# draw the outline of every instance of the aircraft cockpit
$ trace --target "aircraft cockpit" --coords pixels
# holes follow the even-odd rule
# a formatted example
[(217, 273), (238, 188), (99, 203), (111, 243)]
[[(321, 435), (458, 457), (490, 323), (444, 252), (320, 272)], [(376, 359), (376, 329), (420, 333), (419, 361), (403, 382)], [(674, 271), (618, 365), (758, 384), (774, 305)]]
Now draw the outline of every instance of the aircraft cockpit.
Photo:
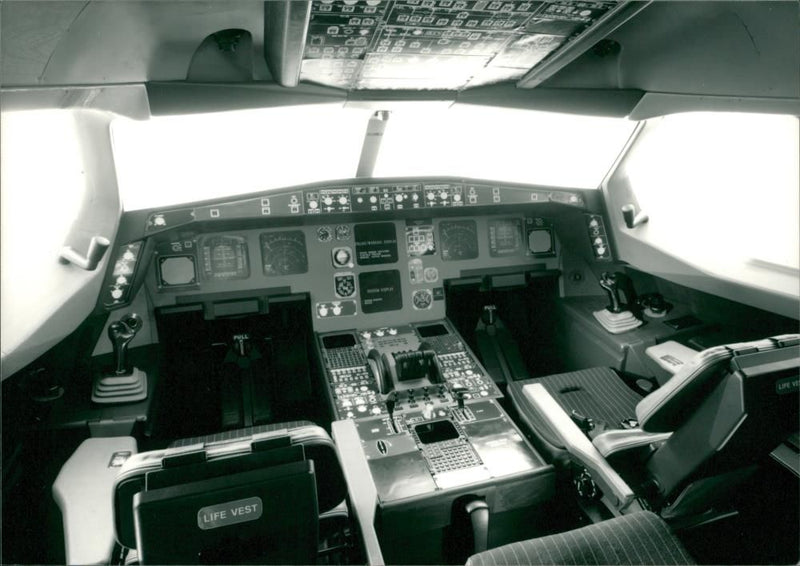
[(800, 560), (798, 404), (800, 397), (800, 61), (799, 6), (793, 2), (715, 2), (416, 0), (12, 2), (0, 4), (2, 131), (2, 309), (3, 561), (8, 563), (125, 564), (789, 564)]

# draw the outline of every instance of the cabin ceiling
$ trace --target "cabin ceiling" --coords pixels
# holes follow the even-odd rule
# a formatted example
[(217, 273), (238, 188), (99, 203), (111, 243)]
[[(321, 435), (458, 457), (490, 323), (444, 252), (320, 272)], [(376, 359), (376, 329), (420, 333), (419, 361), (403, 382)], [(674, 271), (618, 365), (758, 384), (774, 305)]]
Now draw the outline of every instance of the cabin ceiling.
[(497, 103), (513, 89), (518, 95), (541, 88), (617, 95), (630, 108), (637, 100), (630, 92), (781, 99), (800, 99), (800, 4), (796, 2), (632, 2), (441, 0), (316, 0), (312, 2), (190, 1), (18, 1), (0, 2), (1, 80), (3, 88), (174, 83), (220, 83), (239, 86), (280, 86), (287, 99), (309, 85), (328, 87), (353, 95), (380, 92), (387, 99), (424, 91), (479, 92), (483, 86), (501, 82), (505, 88), (496, 90)]

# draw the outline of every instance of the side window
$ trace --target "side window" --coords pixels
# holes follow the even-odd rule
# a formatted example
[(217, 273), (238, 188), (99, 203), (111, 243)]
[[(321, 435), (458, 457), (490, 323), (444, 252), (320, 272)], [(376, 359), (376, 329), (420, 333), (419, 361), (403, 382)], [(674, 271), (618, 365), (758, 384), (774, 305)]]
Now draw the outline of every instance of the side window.
[(800, 130), (797, 116), (728, 113), (686, 113), (650, 120), (609, 182), (612, 198), (629, 190), (650, 220), (632, 230), (621, 229), (623, 243), (627, 235), (646, 243), (703, 271), (748, 285), (796, 295), (800, 258)]

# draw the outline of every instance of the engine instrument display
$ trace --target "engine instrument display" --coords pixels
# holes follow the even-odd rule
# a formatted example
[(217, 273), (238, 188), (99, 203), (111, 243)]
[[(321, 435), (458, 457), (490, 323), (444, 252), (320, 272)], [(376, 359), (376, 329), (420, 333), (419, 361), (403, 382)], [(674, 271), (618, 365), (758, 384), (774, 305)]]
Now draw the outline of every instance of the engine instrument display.
[(211, 280), (245, 279), (250, 276), (247, 245), (245, 238), (238, 236), (218, 235), (216, 236), (206, 236), (201, 238), (198, 244), (202, 261), (202, 274), (204, 279)]
[(359, 265), (373, 265), (397, 262), (398, 258), (397, 236), (394, 223), (387, 222), (384, 223), (357, 224), (354, 228), (356, 255), (356, 260)]
[(260, 236), (260, 241), (263, 267), (263, 271), (266, 276), (275, 276), (299, 274), (308, 272), (308, 261), (304, 233), (299, 230), (263, 233)]
[(439, 224), (441, 251), (442, 261), (455, 261), (473, 259), (478, 258), (479, 252), (476, 222), (473, 220), (460, 220), (456, 221), (443, 221)]
[(516, 255), (520, 255), (523, 251), (522, 222), (520, 219), (498, 219), (489, 222), (489, 248), (491, 257), (502, 257)]
[(361, 291), (361, 310), (366, 314), (403, 309), (403, 304), (401, 290), (400, 270), (380, 271), (359, 273), (359, 287)]

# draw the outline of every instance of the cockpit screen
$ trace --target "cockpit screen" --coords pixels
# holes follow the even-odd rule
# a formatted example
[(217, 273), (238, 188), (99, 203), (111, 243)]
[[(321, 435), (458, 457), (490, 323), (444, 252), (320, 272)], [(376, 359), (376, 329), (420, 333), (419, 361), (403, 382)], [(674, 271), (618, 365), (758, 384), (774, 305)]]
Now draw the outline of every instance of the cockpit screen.
[(361, 291), (361, 307), (363, 312), (368, 314), (402, 309), (401, 279), (399, 270), (386, 270), (384, 271), (367, 272), (359, 274), (359, 287)]
[(308, 261), (304, 233), (299, 230), (264, 233), (260, 235), (260, 240), (264, 275), (271, 276), (300, 274), (308, 272)]
[(206, 236), (200, 239), (199, 245), (202, 261), (202, 269), (204, 280), (215, 280), (243, 279), (250, 276), (246, 238), (238, 236), (225, 236)]
[(456, 261), (461, 260), (474, 259), (478, 257), (479, 253), (476, 222), (473, 220), (461, 220), (457, 221), (442, 221), (439, 226), (442, 259), (445, 261)]
[(170, 287), (192, 285), (196, 284), (195, 257), (188, 255), (183, 255), (179, 256), (171, 256), (159, 258), (158, 266), (159, 268), (159, 282), (162, 287)]
[(421, 326), (417, 327), (417, 331), (421, 337), (425, 338), (444, 335), (448, 334), (448, 330), (444, 325), (440, 324), (429, 325)]
[(522, 223), (520, 219), (500, 219), (489, 222), (489, 243), (490, 255), (493, 257), (502, 257), (523, 254)]
[(394, 223), (381, 223), (357, 224), (354, 228), (354, 232), (356, 252), (356, 260), (359, 265), (373, 265), (397, 262), (398, 258), (397, 237)]
[(414, 430), (422, 444), (429, 444), (454, 439), (459, 437), (459, 433), (451, 421), (447, 420), (440, 420), (416, 425)]
[(433, 226), (430, 223), (426, 224), (417, 224), (406, 226), (406, 246), (407, 252), (410, 257), (417, 257), (435, 254), (436, 250), (434, 236)]

